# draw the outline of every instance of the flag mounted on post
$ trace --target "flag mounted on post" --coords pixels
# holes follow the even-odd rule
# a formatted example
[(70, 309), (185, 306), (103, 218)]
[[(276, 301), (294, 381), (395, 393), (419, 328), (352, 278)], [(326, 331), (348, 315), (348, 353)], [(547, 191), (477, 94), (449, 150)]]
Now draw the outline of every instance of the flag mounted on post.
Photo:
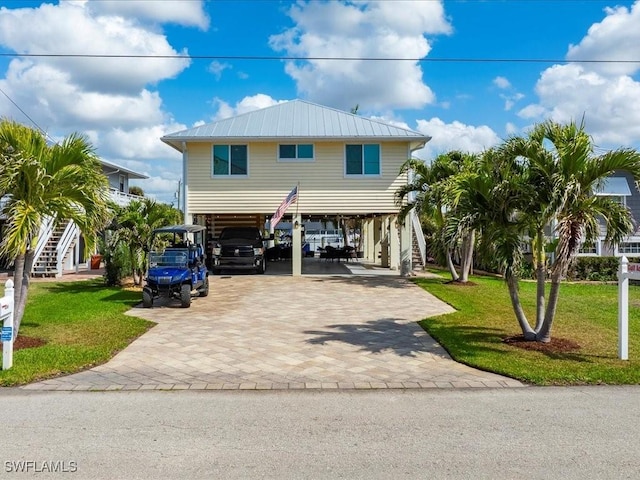
[(273, 215), (270, 222), (272, 228), (275, 228), (282, 218), (288, 207), (292, 204), (297, 202), (298, 194), (298, 186), (296, 185), (291, 191), (280, 205), (276, 211)]

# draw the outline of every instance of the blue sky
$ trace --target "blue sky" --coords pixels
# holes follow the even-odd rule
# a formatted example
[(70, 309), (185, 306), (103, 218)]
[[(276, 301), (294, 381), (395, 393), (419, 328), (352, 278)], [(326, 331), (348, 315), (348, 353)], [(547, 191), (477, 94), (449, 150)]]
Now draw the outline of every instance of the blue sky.
[[(43, 129), (56, 140), (76, 131), (87, 134), (102, 158), (149, 175), (150, 179), (138, 183), (146, 193), (162, 201), (173, 202), (181, 170), (181, 156), (159, 140), (162, 135), (298, 97), (345, 111), (359, 105), (359, 114), (417, 130), (434, 138), (418, 156), (427, 159), (450, 149), (481, 151), (550, 117), (561, 122), (583, 119), (599, 148), (640, 147), (640, 1), (560, 0), (426, 0), (332, 1), (226, 0), (102, 0), (50, 2), (4, 0), (0, 4), (0, 115)], [(305, 59), (308, 58), (408, 58), (413, 60), (382, 61)], [(124, 58), (68, 58), (72, 55), (115, 54)], [(579, 60), (606, 60), (601, 63), (584, 63)], [(281, 57), (304, 59), (289, 62)]]

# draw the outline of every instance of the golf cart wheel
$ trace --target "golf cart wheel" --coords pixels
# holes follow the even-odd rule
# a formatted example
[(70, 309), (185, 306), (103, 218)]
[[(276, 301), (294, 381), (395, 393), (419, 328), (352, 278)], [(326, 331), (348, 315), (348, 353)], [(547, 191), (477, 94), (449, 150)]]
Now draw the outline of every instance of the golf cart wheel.
[(188, 284), (183, 284), (181, 287), (180, 297), (181, 301), (181, 304), (182, 308), (189, 308), (191, 303), (191, 286)]
[(199, 292), (200, 297), (207, 297), (209, 293), (209, 282), (208, 275), (204, 277), (203, 285)]
[(152, 291), (148, 288), (144, 288), (143, 291), (142, 295), (143, 305), (144, 308), (149, 308), (153, 307), (153, 298)]

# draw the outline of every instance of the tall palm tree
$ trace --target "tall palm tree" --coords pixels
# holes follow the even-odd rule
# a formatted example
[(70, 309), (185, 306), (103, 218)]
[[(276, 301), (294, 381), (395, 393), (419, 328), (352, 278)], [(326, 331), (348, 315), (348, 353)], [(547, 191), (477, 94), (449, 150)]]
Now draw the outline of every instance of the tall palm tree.
[(551, 269), (551, 285), (543, 321), (536, 333), (536, 340), (549, 342), (557, 305), (561, 280), (565, 277), (570, 263), (582, 244), (594, 242), (600, 235), (599, 221), (603, 222), (606, 229), (605, 243), (612, 245), (620, 243), (624, 238), (633, 232), (633, 225), (629, 209), (607, 197), (594, 195), (606, 178), (617, 172), (628, 172), (636, 182), (640, 182), (640, 153), (631, 149), (613, 150), (601, 155), (594, 155), (594, 147), (591, 137), (585, 132), (584, 125), (579, 126), (574, 122), (564, 125), (548, 121), (534, 128), (531, 137), (538, 140), (551, 154), (546, 157), (530, 158), (532, 170), (547, 178), (553, 190), (548, 210), (554, 212), (556, 224), (555, 231), (558, 240)]
[(1, 119), (0, 124), (0, 153), (2, 160), (0, 167), (0, 192), (7, 193), (8, 198), (3, 211), (8, 220), (0, 248), (1, 253), (14, 260), (15, 298), (15, 331), (17, 336), (24, 312), (29, 286), (30, 273), (33, 265), (39, 230), (46, 218), (54, 218), (54, 224), (68, 220), (74, 221), (85, 235), (85, 245), (88, 252), (94, 247), (98, 232), (106, 223), (110, 214), (108, 206), (108, 184), (98, 159), (86, 138), (78, 134), (71, 134), (60, 143), (50, 146), (40, 132), (8, 119)]
[[(502, 263), (514, 310), (525, 339), (546, 342), (550, 341), (551, 329), (555, 316), (561, 281), (566, 275), (570, 262), (582, 244), (595, 241), (600, 235), (600, 221), (606, 228), (605, 243), (616, 244), (633, 231), (630, 212), (626, 207), (608, 198), (596, 195), (597, 190), (608, 176), (621, 171), (630, 173), (636, 181), (640, 181), (640, 154), (634, 150), (622, 149), (595, 156), (592, 140), (582, 126), (572, 123), (564, 125), (548, 121), (534, 127), (526, 138), (512, 138), (487, 157), (491, 161), (474, 174), (459, 178), (455, 186), (457, 196), (456, 207), (467, 215), (466, 222), (484, 224), (483, 234), (494, 241), (498, 258)], [(523, 311), (518, 295), (518, 265), (522, 255), (522, 241), (525, 236), (536, 237), (536, 255), (539, 270), (543, 262), (544, 248), (544, 227), (554, 220), (557, 240), (551, 271), (550, 292), (545, 306), (545, 288), (543, 271), (538, 274), (537, 312), (535, 327), (531, 327)]]
[(474, 229), (480, 232), (484, 245), (490, 245), (491, 256), (504, 274), (514, 311), (525, 338), (534, 340), (535, 332), (530, 326), (520, 300), (518, 285), (519, 272), (522, 260), (522, 236), (528, 226), (528, 220), (523, 214), (530, 201), (532, 186), (527, 177), (527, 170), (518, 162), (507, 162), (494, 150), (488, 150), (482, 154), (476, 169), (467, 171), (455, 177), (448, 187), (452, 204), (455, 208), (456, 215), (450, 223), (449, 228), (458, 229), (462, 226), (467, 229)]

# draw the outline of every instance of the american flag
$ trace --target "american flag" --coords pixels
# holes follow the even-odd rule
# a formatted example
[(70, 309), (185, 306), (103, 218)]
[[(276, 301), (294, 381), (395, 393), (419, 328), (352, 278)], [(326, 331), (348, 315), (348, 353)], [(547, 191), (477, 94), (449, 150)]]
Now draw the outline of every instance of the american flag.
[(273, 229), (280, 221), (284, 214), (286, 210), (289, 206), (297, 201), (298, 195), (298, 185), (292, 189), (292, 190), (281, 204), (273, 215), (270, 224)]

